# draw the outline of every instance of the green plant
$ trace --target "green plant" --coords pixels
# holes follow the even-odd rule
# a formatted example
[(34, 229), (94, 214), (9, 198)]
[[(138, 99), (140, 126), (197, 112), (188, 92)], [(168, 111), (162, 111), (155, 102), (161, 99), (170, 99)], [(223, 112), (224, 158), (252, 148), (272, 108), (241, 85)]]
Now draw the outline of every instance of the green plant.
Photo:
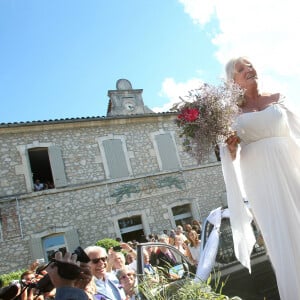
[(210, 286), (212, 286), (212, 288), (214, 291), (219, 293), (222, 294), (223, 289), (227, 282), (229, 278), (229, 274), (226, 278), (225, 281), (221, 281), (221, 272), (214, 269), (212, 270), (215, 279), (212, 283), (212, 272), (210, 275), (206, 283)]
[(99, 246), (103, 247), (104, 248), (108, 251), (111, 247), (118, 246), (121, 244), (113, 239), (107, 238), (104, 239), (102, 239), (96, 242), (96, 245)]
[(153, 282), (149, 276), (144, 277), (143, 280), (140, 280), (139, 289), (140, 293), (144, 295), (147, 300), (200, 300), (204, 299), (219, 300), (238, 300), (242, 299), (236, 296), (231, 298), (227, 296), (222, 294), (222, 288), (226, 285), (227, 278), (225, 282), (221, 282), (220, 275), (219, 271), (215, 275), (216, 279), (212, 288), (210, 285), (212, 282), (211, 277), (205, 282), (195, 282), (192, 278), (188, 277), (175, 281), (167, 280), (163, 273), (159, 273), (160, 281), (158, 282)]
[(220, 293), (215, 292), (210, 286), (205, 283), (190, 281), (189, 280), (186, 284), (177, 291), (176, 298), (173, 300), (178, 299), (185, 300), (206, 299), (216, 299), (221, 300), (230, 299), (229, 297)]
[(1, 280), (2, 279), (4, 287), (5, 286), (9, 285), (10, 282), (14, 280), (20, 280), (21, 274), (26, 270), (19, 270), (17, 271), (5, 274), (0, 275)]

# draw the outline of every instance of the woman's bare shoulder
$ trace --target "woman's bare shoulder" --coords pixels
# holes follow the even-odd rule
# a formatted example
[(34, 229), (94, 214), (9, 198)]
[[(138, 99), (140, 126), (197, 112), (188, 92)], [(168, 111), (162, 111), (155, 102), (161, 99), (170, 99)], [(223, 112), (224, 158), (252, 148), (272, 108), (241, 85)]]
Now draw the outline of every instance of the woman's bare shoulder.
[(281, 100), (282, 95), (279, 93), (275, 93), (274, 95), (273, 93), (271, 97), (274, 99), (274, 102), (279, 102), (280, 98)]
[(271, 102), (278, 102), (280, 99), (282, 95), (279, 93), (262, 93), (261, 95), (266, 98)]

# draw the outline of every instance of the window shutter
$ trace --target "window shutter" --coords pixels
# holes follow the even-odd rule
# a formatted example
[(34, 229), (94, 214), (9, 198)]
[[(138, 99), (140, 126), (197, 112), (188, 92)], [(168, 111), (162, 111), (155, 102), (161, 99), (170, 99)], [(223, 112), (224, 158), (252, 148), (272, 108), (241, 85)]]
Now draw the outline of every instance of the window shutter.
[(166, 133), (167, 134), (159, 134), (155, 136), (156, 141), (162, 165), (162, 170), (170, 170), (179, 169), (180, 167), (175, 146), (172, 138), (170, 134)]
[(42, 239), (40, 238), (31, 238), (30, 243), (30, 249), (32, 258), (32, 262), (33, 261), (37, 259), (44, 258), (44, 253), (42, 243)]
[(0, 241), (4, 240), (3, 239), (3, 230), (2, 221), (1, 208), (0, 211)]
[(73, 253), (76, 248), (80, 245), (79, 242), (78, 234), (76, 229), (72, 229), (70, 230), (65, 232), (65, 238), (68, 250), (69, 251)]
[(128, 177), (129, 173), (127, 165), (124, 150), (123, 152), (122, 141), (119, 139), (111, 139), (109, 140), (104, 140), (103, 142), (103, 146), (107, 163), (110, 173), (110, 178), (117, 178)]
[(67, 185), (66, 175), (65, 174), (64, 165), (61, 153), (61, 151), (60, 147), (56, 146), (50, 146), (48, 149), (49, 156), (52, 173), (55, 187), (62, 187)]

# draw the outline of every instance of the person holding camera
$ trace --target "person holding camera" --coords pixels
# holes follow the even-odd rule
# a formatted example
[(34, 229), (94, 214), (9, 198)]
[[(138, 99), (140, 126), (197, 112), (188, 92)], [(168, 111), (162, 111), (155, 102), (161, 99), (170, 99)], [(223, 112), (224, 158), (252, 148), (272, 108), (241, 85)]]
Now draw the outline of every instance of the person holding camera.
[(116, 275), (117, 271), (125, 266), (125, 262), (126, 263), (124, 254), (120, 251), (108, 251), (107, 269), (107, 272), (110, 272)]
[(37, 292), (35, 288), (36, 283), (35, 272), (31, 270), (27, 270), (21, 274), (20, 279), (21, 280), (13, 280), (0, 294), (0, 299), (9, 300), (13, 299), (16, 300), (36, 300), (37, 296)]
[[(5, 300), (17, 299), (16, 298), (16, 296), (19, 295), (21, 288), (20, 289), (20, 284), (12, 283), (11, 284), (7, 286), (1, 286), (0, 291), (0, 299)], [(3, 285), (3, 283), (1, 284)]]
[(67, 252), (63, 255), (59, 250), (48, 264), (46, 268), (47, 273), (36, 281), (35, 271), (29, 270), (25, 271), (21, 276), (21, 281), (13, 282), (11, 285), (0, 290), (0, 299), (7, 300), (34, 300), (42, 298), (42, 300), (47, 293), (56, 288), (55, 300), (89, 300), (87, 293), (83, 290), (92, 279), (92, 274), (89, 265), (83, 262), (77, 261), (77, 254), (72, 254)]
[(84, 264), (77, 260), (77, 255), (66, 252), (64, 257), (60, 251), (59, 251), (55, 253), (55, 257), (52, 263), (49, 264), (46, 270), (50, 278), (52, 283), (56, 289), (55, 300), (89, 300), (86, 292), (81, 288), (75, 286), (79, 286), (78, 282), (82, 282), (82, 287), (84, 287), (87, 283), (91, 281), (92, 275), (88, 266)]
[(35, 274), (33, 271), (29, 270), (27, 270), (21, 274), (21, 283), (22, 291), (25, 289), (24, 292), (21, 292), (19, 299), (24, 300), (33, 300), (35, 297), (35, 292), (34, 285), (36, 281)]

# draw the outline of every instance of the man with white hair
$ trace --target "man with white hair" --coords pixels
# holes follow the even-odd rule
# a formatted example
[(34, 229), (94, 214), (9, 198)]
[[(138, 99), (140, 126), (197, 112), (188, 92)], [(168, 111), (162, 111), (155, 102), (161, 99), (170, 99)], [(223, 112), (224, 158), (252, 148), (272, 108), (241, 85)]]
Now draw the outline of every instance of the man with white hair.
[(107, 260), (108, 256), (105, 248), (98, 246), (89, 246), (84, 250), (90, 259), (90, 262), (89, 262), (93, 276), (93, 279), (96, 286), (96, 297), (97, 299), (100, 295), (100, 299), (118, 300), (122, 300), (126, 299), (124, 291), (120, 285), (118, 280), (115, 275), (106, 271), (107, 265)]

